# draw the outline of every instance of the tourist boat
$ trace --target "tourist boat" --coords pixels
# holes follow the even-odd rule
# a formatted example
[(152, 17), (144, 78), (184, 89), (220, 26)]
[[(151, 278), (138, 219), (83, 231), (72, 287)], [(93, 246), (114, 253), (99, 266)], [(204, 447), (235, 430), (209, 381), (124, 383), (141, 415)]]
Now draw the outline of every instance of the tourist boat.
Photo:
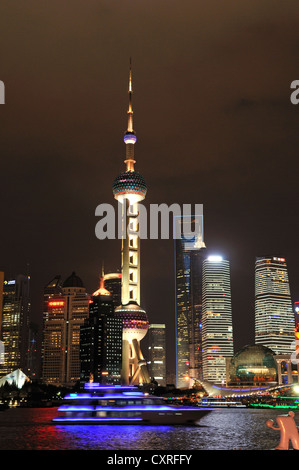
[(241, 401), (222, 398), (203, 398), (199, 403), (200, 407), (225, 408), (246, 408), (246, 405), (241, 402)]
[(200, 407), (174, 406), (167, 405), (164, 399), (149, 395), (142, 392), (136, 386), (115, 386), (103, 385), (95, 383), (86, 383), (84, 393), (71, 393), (64, 397), (64, 401), (57, 411), (57, 416), (52, 420), (56, 424), (140, 424), (163, 425), (179, 424), (192, 425), (198, 423), (200, 419), (211, 411)]

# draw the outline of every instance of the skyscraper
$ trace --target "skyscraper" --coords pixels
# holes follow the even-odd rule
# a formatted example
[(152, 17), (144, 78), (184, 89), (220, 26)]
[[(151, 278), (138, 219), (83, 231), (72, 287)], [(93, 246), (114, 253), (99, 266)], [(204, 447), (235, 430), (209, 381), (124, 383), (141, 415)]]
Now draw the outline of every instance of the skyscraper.
[(294, 303), (294, 311), (295, 329), (295, 343), (296, 357), (298, 360), (299, 356), (299, 302), (297, 301), (295, 302)]
[(115, 272), (117, 273), (107, 273), (103, 275), (104, 283), (105, 288), (111, 293), (115, 308), (116, 307), (120, 305), (121, 305), (121, 280), (122, 276), (121, 273)]
[[(135, 171), (134, 146), (137, 140), (133, 127), (132, 91), (132, 71), (130, 65), (129, 84), (129, 94), (128, 125), (124, 137), (126, 148), (126, 170), (116, 177), (113, 184), (113, 193), (115, 198), (122, 206), (122, 225), (124, 229), (122, 234), (121, 267), (122, 280), (121, 289), (121, 305), (114, 311), (123, 321), (123, 342), (122, 365), (122, 381), (127, 384), (149, 383), (149, 376), (145, 361), (140, 348), (140, 342), (146, 334), (148, 329), (148, 320), (146, 312), (140, 306), (140, 245), (138, 211), (138, 203), (144, 199), (147, 191), (147, 187), (143, 177)], [(126, 232), (129, 227), (129, 233)]]
[(151, 380), (155, 380), (158, 384), (162, 386), (166, 386), (166, 345), (165, 328), (165, 324), (150, 324), (148, 332), (148, 368)]
[(103, 384), (121, 384), (122, 348), (122, 320), (114, 315), (114, 305), (113, 298), (110, 292), (104, 288), (104, 279), (102, 276), (100, 287), (92, 296), (89, 307), (89, 317), (84, 320), (84, 324), (80, 328), (80, 344), (81, 382), (93, 381)]
[(294, 304), (294, 311), (295, 321), (295, 325), (296, 331), (299, 331), (299, 302), (297, 301), (295, 301)]
[(61, 287), (59, 276), (55, 278), (46, 286), (45, 290), (44, 301), (45, 305), (44, 309), (42, 363), (42, 378), (45, 383), (59, 385), (72, 385), (78, 381), (80, 377), (80, 327), (88, 316), (89, 310), (89, 303), (90, 297), (85, 288), (81, 279), (73, 272), (64, 282)]
[(209, 256), (203, 263), (203, 300), (202, 323), (203, 363), (203, 377), (205, 381), (220, 384), (226, 384), (226, 357), (232, 357), (234, 352), (233, 343), (232, 309), (231, 300), (230, 267), (228, 261), (219, 256)]
[(12, 279), (8, 279), (4, 281), (3, 292), (3, 305), (1, 329), (1, 339), (4, 344), (4, 364), (0, 364), (0, 369), (1, 375), (5, 375), (19, 368), (26, 374), (28, 374), (28, 357), (29, 335), (29, 320), (31, 304), (30, 301), (30, 277), (25, 275), (19, 275)]
[(264, 345), (272, 350), (277, 354), (290, 354), (295, 350), (294, 346), (295, 338), (295, 325), (293, 308), (291, 300), (287, 266), (285, 258), (269, 256), (256, 258), (255, 269), (255, 343)]
[(4, 278), (4, 272), (2, 271), (0, 271), (0, 339), (1, 337), (1, 332), (2, 322), (3, 304), (3, 296)]
[(32, 379), (40, 379), (40, 359), (39, 336), (39, 327), (36, 323), (30, 322), (29, 327), (28, 351), (28, 362), (27, 375)]
[(202, 233), (194, 235), (193, 241), (194, 245), (191, 245), (191, 234), (184, 226), (184, 218), (179, 217), (176, 222), (180, 227), (181, 238), (175, 240), (175, 269), (176, 291), (176, 300), (175, 304), (176, 310), (176, 379), (178, 388), (184, 387), (192, 385), (194, 380), (202, 378), (202, 349), (201, 326), (202, 304), (202, 264), (206, 251)]

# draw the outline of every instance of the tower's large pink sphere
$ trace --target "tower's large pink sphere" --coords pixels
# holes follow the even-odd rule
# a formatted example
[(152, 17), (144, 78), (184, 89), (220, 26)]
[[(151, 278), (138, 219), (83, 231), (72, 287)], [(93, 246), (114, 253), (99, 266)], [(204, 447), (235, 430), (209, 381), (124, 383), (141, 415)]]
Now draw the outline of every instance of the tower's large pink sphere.
[(148, 330), (149, 323), (148, 318), (146, 313), (137, 303), (131, 303), (125, 306), (121, 305), (115, 309), (115, 316), (120, 317), (123, 322), (123, 339), (127, 340), (131, 343), (133, 339), (137, 339), (139, 341), (145, 336)]

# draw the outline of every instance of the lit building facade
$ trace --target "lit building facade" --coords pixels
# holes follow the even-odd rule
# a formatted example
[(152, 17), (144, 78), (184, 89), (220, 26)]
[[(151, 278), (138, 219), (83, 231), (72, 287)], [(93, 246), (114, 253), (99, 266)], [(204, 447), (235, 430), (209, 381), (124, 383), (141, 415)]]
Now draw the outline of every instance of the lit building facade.
[(166, 386), (166, 347), (165, 324), (150, 324), (148, 332), (148, 367), (150, 378), (159, 384), (157, 385)]
[(194, 380), (202, 379), (202, 269), (202, 264), (206, 254), (206, 248), (203, 241), (203, 236), (200, 232), (198, 239), (195, 235), (193, 240), (194, 246), (189, 245), (193, 238), (185, 238), (191, 236), (187, 229), (183, 227), (184, 223), (184, 218), (178, 218), (176, 222), (180, 227), (181, 238), (175, 239), (175, 284), (176, 296), (175, 303), (176, 325), (176, 386), (180, 388), (193, 386)]
[(299, 302), (297, 301), (295, 302), (294, 303), (294, 311), (295, 329), (295, 342), (296, 358), (299, 359)]
[(205, 381), (220, 384), (226, 384), (226, 365), (228, 357), (232, 357), (234, 352), (231, 295), (230, 268), (229, 262), (218, 256), (210, 256), (203, 261), (203, 298), (202, 321), (203, 366), (203, 377)]
[(121, 384), (122, 350), (122, 320), (114, 315), (114, 305), (113, 298), (110, 292), (104, 288), (104, 280), (102, 277), (100, 288), (92, 295), (89, 307), (89, 316), (80, 328), (80, 352), (81, 372), (80, 379), (81, 383), (91, 382), (95, 382), (103, 384)]
[(295, 302), (294, 303), (294, 311), (295, 325), (296, 331), (299, 331), (299, 302), (297, 301)]
[(3, 296), (4, 278), (4, 272), (2, 271), (0, 271), (0, 339), (1, 337), (1, 333), (2, 321), (3, 303)]
[(255, 343), (264, 345), (272, 350), (277, 354), (291, 354), (295, 348), (295, 324), (293, 308), (291, 300), (287, 266), (285, 258), (271, 257), (260, 257), (256, 259), (255, 270)]
[(3, 300), (1, 330), (1, 340), (4, 344), (4, 363), (0, 365), (0, 372), (2, 376), (6, 375), (19, 368), (27, 375), (28, 373), (28, 357), (29, 335), (29, 321), (31, 305), (30, 298), (30, 277), (25, 275), (19, 275), (12, 279), (4, 280), (3, 291)]
[(111, 293), (113, 301), (115, 307), (121, 305), (121, 280), (122, 276), (121, 273), (115, 272), (117, 273), (109, 273), (103, 274), (104, 284), (105, 288)]
[(43, 382), (49, 384), (71, 386), (79, 380), (81, 368), (80, 365), (80, 327), (88, 316), (89, 312), (89, 303), (90, 297), (85, 288), (80, 278), (73, 272), (61, 286), (58, 276), (46, 286), (44, 298), (43, 337), (42, 356), (42, 378)]
[(146, 362), (141, 351), (140, 342), (146, 334), (148, 329), (148, 318), (144, 309), (140, 307), (140, 245), (138, 211), (138, 203), (145, 199), (147, 187), (143, 177), (134, 170), (135, 163), (134, 148), (137, 138), (133, 129), (132, 88), (132, 72), (130, 66), (129, 87), (128, 125), (124, 137), (124, 141), (126, 148), (126, 157), (125, 162), (126, 170), (116, 177), (113, 184), (113, 193), (115, 198), (122, 206), (122, 225), (121, 272), (122, 277), (121, 290), (121, 305), (115, 309), (115, 314), (123, 320), (122, 378), (122, 383), (129, 384), (150, 383)]

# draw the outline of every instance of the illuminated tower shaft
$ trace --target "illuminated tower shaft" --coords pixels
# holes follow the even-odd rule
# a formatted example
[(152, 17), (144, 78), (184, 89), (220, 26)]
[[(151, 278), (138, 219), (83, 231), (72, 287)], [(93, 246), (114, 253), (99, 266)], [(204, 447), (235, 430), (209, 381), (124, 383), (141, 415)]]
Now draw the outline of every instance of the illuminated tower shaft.
[(128, 384), (148, 383), (150, 381), (145, 361), (140, 348), (140, 342), (147, 332), (148, 328), (148, 321), (146, 313), (140, 306), (140, 244), (138, 220), (138, 203), (144, 199), (147, 191), (146, 183), (141, 175), (134, 170), (134, 146), (137, 140), (133, 128), (132, 91), (132, 74), (130, 66), (129, 88), (128, 127), (123, 139), (126, 145), (126, 171), (117, 176), (113, 185), (113, 191), (115, 199), (122, 204), (122, 238), (121, 261), (122, 274), (121, 305), (115, 309), (115, 314), (121, 317), (123, 321), (123, 344), (122, 377), (123, 383)]
[[(122, 204), (122, 214), (123, 234), (127, 236), (122, 236), (122, 284), (121, 299), (122, 305), (126, 305), (131, 301), (133, 301), (140, 305), (140, 240), (138, 234), (139, 227), (138, 224), (138, 204), (130, 204), (129, 199), (125, 199)], [(129, 228), (128, 233), (126, 233), (126, 228)]]

